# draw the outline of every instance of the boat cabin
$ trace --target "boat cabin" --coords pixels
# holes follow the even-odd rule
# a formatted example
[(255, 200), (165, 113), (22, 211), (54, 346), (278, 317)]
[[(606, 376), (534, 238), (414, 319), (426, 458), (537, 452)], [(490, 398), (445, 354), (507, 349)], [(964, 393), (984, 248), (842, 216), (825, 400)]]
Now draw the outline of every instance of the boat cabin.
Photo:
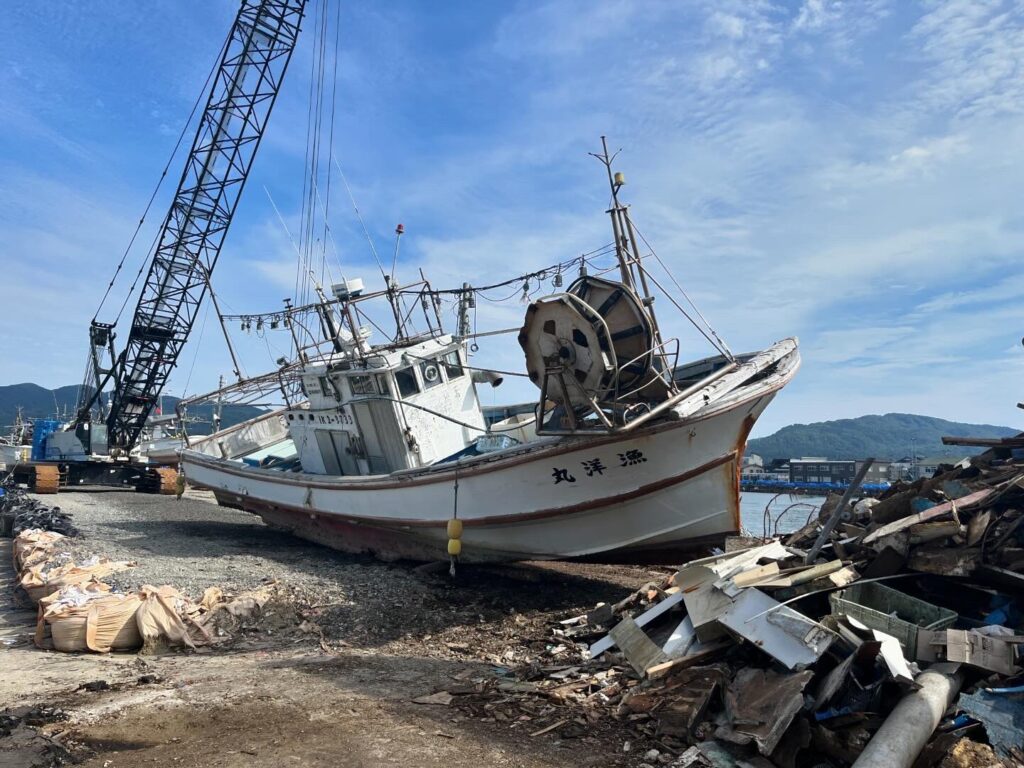
[(284, 411), (289, 433), (305, 473), (334, 475), (377, 475), (429, 465), (466, 449), (481, 435), (486, 425), (470, 371), (466, 366), (466, 346), (444, 334), (394, 349), (372, 350), (364, 355), (310, 362), (303, 372), (302, 383), (308, 403)]

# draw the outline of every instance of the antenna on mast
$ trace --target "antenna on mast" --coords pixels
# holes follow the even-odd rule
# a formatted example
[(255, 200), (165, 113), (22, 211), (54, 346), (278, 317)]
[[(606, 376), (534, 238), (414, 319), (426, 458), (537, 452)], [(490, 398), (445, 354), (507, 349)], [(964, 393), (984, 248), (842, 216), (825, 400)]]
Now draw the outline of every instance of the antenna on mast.
[(636, 282), (631, 263), (640, 264), (639, 255), (635, 247), (635, 238), (633, 238), (633, 253), (629, 253), (629, 241), (626, 236), (626, 228), (628, 221), (628, 213), (618, 200), (618, 192), (625, 182), (624, 175), (620, 172), (612, 173), (612, 163), (622, 150), (618, 150), (609, 156), (606, 136), (601, 136), (602, 154), (588, 153), (599, 160), (606, 168), (613, 204), (607, 212), (611, 215), (616, 256), (619, 263), (621, 282), (631, 289), (636, 289)]
[(614, 207), (619, 207), (619, 202), (617, 196), (618, 191), (625, 182), (624, 175), (620, 172), (612, 174), (611, 166), (615, 159), (621, 151), (621, 148), (609, 156), (606, 137), (601, 135), (602, 149), (602, 154), (592, 153), (587, 154), (598, 159), (606, 168), (614, 204)]

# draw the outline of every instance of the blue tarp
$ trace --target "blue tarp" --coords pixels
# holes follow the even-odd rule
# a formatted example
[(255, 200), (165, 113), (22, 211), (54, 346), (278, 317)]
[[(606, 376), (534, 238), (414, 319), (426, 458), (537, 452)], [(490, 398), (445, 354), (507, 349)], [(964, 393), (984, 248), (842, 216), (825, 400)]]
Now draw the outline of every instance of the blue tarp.
[(34, 420), (33, 427), (33, 438), (31, 456), (32, 461), (45, 461), (46, 457), (45, 442), (47, 437), (54, 432), (60, 429), (62, 423), (58, 420), (42, 419)]

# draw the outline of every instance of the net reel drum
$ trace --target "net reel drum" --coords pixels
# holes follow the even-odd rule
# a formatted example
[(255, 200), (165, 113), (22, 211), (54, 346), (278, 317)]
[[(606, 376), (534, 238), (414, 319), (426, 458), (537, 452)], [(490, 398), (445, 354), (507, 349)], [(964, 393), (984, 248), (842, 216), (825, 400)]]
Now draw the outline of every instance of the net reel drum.
[(543, 399), (576, 411), (583, 409), (600, 412), (599, 406), (612, 406), (643, 402), (657, 402), (667, 396), (668, 384), (659, 370), (660, 359), (653, 347), (654, 333), (651, 320), (641, 301), (631, 289), (621, 283), (583, 275), (571, 284), (565, 293), (551, 295), (533, 302), (528, 308), (518, 340), (526, 355), (526, 368), (530, 378), (541, 390)]

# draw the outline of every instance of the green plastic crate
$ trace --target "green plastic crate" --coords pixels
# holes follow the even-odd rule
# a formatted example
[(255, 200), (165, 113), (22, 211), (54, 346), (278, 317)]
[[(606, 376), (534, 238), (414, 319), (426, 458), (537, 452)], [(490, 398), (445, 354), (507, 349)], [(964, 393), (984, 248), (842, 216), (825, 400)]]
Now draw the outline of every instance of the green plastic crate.
[(947, 628), (954, 624), (958, 617), (958, 613), (931, 604), (876, 582), (855, 584), (842, 591), (831, 594), (829, 598), (833, 615), (846, 615), (854, 618), (871, 628), (884, 632), (897, 638), (909, 659), (916, 656), (918, 629), (935, 630)]

